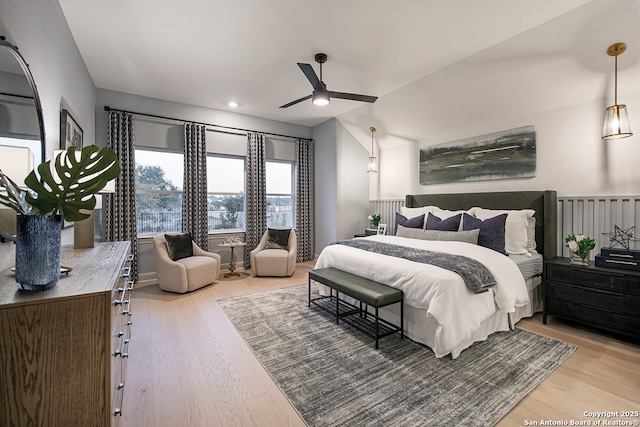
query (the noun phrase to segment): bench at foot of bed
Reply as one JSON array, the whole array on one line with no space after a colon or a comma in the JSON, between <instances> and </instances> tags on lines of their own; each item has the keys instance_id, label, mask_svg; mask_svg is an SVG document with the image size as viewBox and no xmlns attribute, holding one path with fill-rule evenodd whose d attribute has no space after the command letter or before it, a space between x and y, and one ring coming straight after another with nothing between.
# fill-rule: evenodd
<instances>
[{"instance_id":1,"label":"bench at foot of bed","mask_svg":"<svg viewBox=\"0 0 640 427\"><path fill-rule=\"evenodd\" d=\"M312 303L322 309L334 315L338 324L341 319L355 328L375 339L375 348L378 349L378 339L394 333L400 332L402 338L404 338L403 323L403 291L341 270L329 267L309 271L309 278L308 307ZM400 326L396 326L378 317L379 308L389 305L400 302ZM311 299L311 280L324 284L331 289L331 295ZM340 292L359 301L360 305L357 307L339 299ZM375 313L372 317L365 306L370 306L374 308ZM365 303L364 311L361 305ZM337 292L333 296L333 290Z\"/></svg>"}]
</instances>

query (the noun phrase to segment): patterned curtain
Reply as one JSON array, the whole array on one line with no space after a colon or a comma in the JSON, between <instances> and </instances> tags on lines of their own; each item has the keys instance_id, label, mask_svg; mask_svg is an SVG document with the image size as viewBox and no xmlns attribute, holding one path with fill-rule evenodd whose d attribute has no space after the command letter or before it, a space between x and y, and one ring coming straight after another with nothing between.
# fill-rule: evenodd
<instances>
[{"instance_id":1,"label":"patterned curtain","mask_svg":"<svg viewBox=\"0 0 640 427\"><path fill-rule=\"evenodd\" d=\"M138 247L135 198L135 156L134 127L132 114L122 112L110 111L108 117L108 128L107 143L115 152L120 163L121 171L115 182L115 193L105 195L104 200L105 204L103 213L105 225L105 241L130 241L132 254L134 255L131 272L131 279L137 283L138 271Z\"/></svg>"},{"instance_id":2,"label":"patterned curtain","mask_svg":"<svg viewBox=\"0 0 640 427\"><path fill-rule=\"evenodd\" d=\"M265 140L265 135L256 133L249 133L247 146L245 190L245 236L244 269L250 268L250 251L256 248L263 234L267 227L266 212L267 201L266 196Z\"/></svg>"},{"instance_id":3,"label":"patterned curtain","mask_svg":"<svg viewBox=\"0 0 640 427\"><path fill-rule=\"evenodd\" d=\"M183 212L182 231L190 233L195 243L203 249L208 251L208 211L207 188L206 149L205 126L193 123L184 123L184 170L183 193Z\"/></svg>"},{"instance_id":4,"label":"patterned curtain","mask_svg":"<svg viewBox=\"0 0 640 427\"><path fill-rule=\"evenodd\" d=\"M296 177L296 222L297 244L298 249L297 256L297 261L302 262L314 259L313 246L313 222L310 183L311 170L310 161L310 142L307 140L296 140L296 166L297 170Z\"/></svg>"}]
</instances>

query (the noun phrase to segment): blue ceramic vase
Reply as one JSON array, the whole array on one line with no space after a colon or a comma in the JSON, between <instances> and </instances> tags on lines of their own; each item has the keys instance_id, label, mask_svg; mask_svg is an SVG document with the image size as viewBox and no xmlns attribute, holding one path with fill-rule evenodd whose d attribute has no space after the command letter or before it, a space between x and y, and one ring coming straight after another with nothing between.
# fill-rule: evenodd
<instances>
[{"instance_id":1,"label":"blue ceramic vase","mask_svg":"<svg viewBox=\"0 0 640 427\"><path fill-rule=\"evenodd\" d=\"M17 215L16 241L15 279L20 289L31 291L39 291L53 288L60 278L61 234L61 215Z\"/></svg>"}]
</instances>

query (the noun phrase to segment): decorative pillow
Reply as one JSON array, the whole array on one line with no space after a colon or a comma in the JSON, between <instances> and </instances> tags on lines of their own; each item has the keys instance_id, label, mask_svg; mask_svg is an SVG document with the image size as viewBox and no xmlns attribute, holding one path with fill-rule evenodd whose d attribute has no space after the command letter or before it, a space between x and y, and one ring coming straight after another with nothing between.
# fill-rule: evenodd
<instances>
[{"instance_id":1,"label":"decorative pillow","mask_svg":"<svg viewBox=\"0 0 640 427\"><path fill-rule=\"evenodd\" d=\"M444 219L439 218L433 214L429 213L427 217L426 226L426 230L453 231L458 231L460 226L460 222L462 214L458 214Z\"/></svg>"},{"instance_id":2,"label":"decorative pillow","mask_svg":"<svg viewBox=\"0 0 640 427\"><path fill-rule=\"evenodd\" d=\"M480 230L476 229L468 231L450 231L428 230L414 229L405 227L400 225L396 235L402 237L425 240L444 241L458 241L473 244L477 244Z\"/></svg>"},{"instance_id":3,"label":"decorative pillow","mask_svg":"<svg viewBox=\"0 0 640 427\"><path fill-rule=\"evenodd\" d=\"M268 228L268 239L266 244L265 249L279 249L288 250L288 243L289 239L290 229L274 229Z\"/></svg>"},{"instance_id":4,"label":"decorative pillow","mask_svg":"<svg viewBox=\"0 0 640 427\"><path fill-rule=\"evenodd\" d=\"M485 209L477 207L474 210L475 217L482 220L494 217L501 214L507 214L505 230L505 249L508 254L516 254L531 255L527 249L528 241L528 237L527 230L528 220L534 216L535 211L530 209L518 210L501 210Z\"/></svg>"},{"instance_id":5,"label":"decorative pillow","mask_svg":"<svg viewBox=\"0 0 640 427\"><path fill-rule=\"evenodd\" d=\"M417 228L422 229L424 225L424 219L425 215L423 214L419 216L411 218L407 218L403 215L399 213L396 213L395 226L394 234L397 234L398 226L402 226L408 228Z\"/></svg>"},{"instance_id":6,"label":"decorative pillow","mask_svg":"<svg viewBox=\"0 0 640 427\"><path fill-rule=\"evenodd\" d=\"M463 227L465 231L475 229L479 229L478 244L506 255L505 246L505 224L508 215L505 213L483 221L465 213L463 215Z\"/></svg>"},{"instance_id":7,"label":"decorative pillow","mask_svg":"<svg viewBox=\"0 0 640 427\"><path fill-rule=\"evenodd\" d=\"M192 239L190 233L186 233L182 234L165 234L165 239L166 239L169 257L174 261L184 258L188 257L193 256L193 252Z\"/></svg>"}]
</instances>

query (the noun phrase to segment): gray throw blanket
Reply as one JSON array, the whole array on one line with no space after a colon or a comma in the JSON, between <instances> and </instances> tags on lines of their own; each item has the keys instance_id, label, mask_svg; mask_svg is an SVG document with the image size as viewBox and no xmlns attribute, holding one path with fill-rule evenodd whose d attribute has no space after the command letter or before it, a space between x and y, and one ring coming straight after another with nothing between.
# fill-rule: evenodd
<instances>
[{"instance_id":1,"label":"gray throw blanket","mask_svg":"<svg viewBox=\"0 0 640 427\"><path fill-rule=\"evenodd\" d=\"M469 289L476 294L485 292L490 288L496 285L495 279L488 269L481 263L473 259L463 256L412 248L362 239L354 239L352 240L346 240L336 241L330 244L339 244L385 255L403 258L411 261L429 264L449 270L460 275Z\"/></svg>"}]
</instances>

